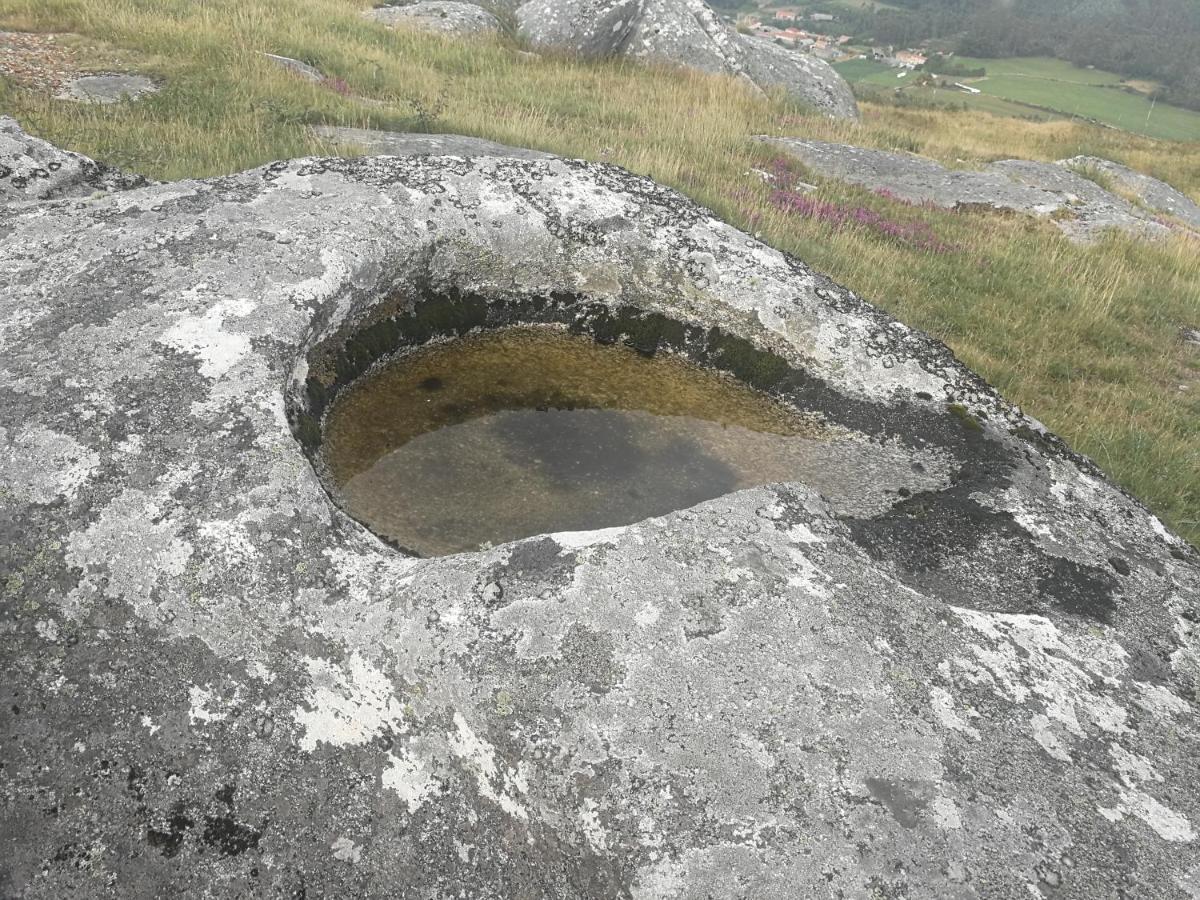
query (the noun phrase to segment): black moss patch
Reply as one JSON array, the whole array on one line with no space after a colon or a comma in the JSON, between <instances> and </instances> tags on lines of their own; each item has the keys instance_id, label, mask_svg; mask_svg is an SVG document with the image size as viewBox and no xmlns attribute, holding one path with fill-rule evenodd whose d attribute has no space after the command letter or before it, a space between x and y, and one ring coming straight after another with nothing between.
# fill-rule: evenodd
<instances>
[{"instance_id":1,"label":"black moss patch","mask_svg":"<svg viewBox=\"0 0 1200 900\"><path fill-rule=\"evenodd\" d=\"M147 831L147 840L149 844L159 850L164 857L171 858L178 854L182 846L187 831L195 826L195 821L187 814L185 804L177 803L172 808L172 812L167 818L165 828L161 829L150 827Z\"/></svg>"},{"instance_id":2,"label":"black moss patch","mask_svg":"<svg viewBox=\"0 0 1200 900\"><path fill-rule=\"evenodd\" d=\"M239 822L230 816L206 816L205 827L202 837L204 843L217 849L221 856L237 856L252 848L256 848L264 832Z\"/></svg>"},{"instance_id":3,"label":"black moss patch","mask_svg":"<svg viewBox=\"0 0 1200 900\"><path fill-rule=\"evenodd\" d=\"M874 518L846 519L853 540L877 560L890 562L903 581L919 588L941 583L944 576L959 583L962 590L956 601L966 606L1000 612L1058 612L1109 623L1117 609L1117 581L1107 569L1083 565L1045 553L1015 521L1010 513L985 509L969 497L987 478L971 479L940 492L919 493L897 503L886 513ZM970 583L970 562L975 559L990 573L1000 564L1008 570L999 572L1003 590L974 591ZM1004 547L1004 560L996 560L982 555L984 545Z\"/></svg>"}]
</instances>

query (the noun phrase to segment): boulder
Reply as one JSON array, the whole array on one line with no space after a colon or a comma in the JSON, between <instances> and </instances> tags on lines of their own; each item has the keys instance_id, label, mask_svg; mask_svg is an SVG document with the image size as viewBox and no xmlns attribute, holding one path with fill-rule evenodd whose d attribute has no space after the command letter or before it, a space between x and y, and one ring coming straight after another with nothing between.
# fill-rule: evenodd
<instances>
[{"instance_id":1,"label":"boulder","mask_svg":"<svg viewBox=\"0 0 1200 900\"><path fill-rule=\"evenodd\" d=\"M814 109L836 118L854 119L858 117L857 104L848 83L826 62L812 55L790 50L768 40L751 35L742 35L741 39L746 49L744 60L745 71L754 83L763 88L781 87L791 97Z\"/></svg>"},{"instance_id":2,"label":"boulder","mask_svg":"<svg viewBox=\"0 0 1200 900\"><path fill-rule=\"evenodd\" d=\"M363 16L391 27L402 25L439 33L467 36L496 33L500 30L500 23L496 16L476 4L454 0L421 0L421 2L403 6L384 6L366 11Z\"/></svg>"},{"instance_id":3,"label":"boulder","mask_svg":"<svg viewBox=\"0 0 1200 900\"><path fill-rule=\"evenodd\" d=\"M650 61L665 62L716 74L726 73L745 76L744 47L739 35L722 21L702 0L645 0L641 14L637 17L624 50L625 55Z\"/></svg>"},{"instance_id":4,"label":"boulder","mask_svg":"<svg viewBox=\"0 0 1200 900\"><path fill-rule=\"evenodd\" d=\"M310 130L317 138L337 144L356 145L371 155L412 156L426 155L474 157L483 156L535 159L551 158L551 154L526 148L517 148L475 137L445 134L404 133L336 126L313 126Z\"/></svg>"},{"instance_id":5,"label":"boulder","mask_svg":"<svg viewBox=\"0 0 1200 900\"><path fill-rule=\"evenodd\" d=\"M935 161L912 154L877 150L849 145L801 139L763 137L758 139L773 145L795 157L815 173L889 194L909 203L926 203L947 209L982 208L1012 211L1039 217L1053 216L1053 221L1071 240L1081 243L1091 242L1113 229L1139 237L1156 240L1170 234L1170 228L1154 220L1148 213L1060 165L1020 160L1004 160L992 163L982 170L948 169Z\"/></svg>"},{"instance_id":6,"label":"boulder","mask_svg":"<svg viewBox=\"0 0 1200 900\"><path fill-rule=\"evenodd\" d=\"M615 55L673 64L717 74L728 74L743 78L761 88L782 87L788 95L832 117L857 119L858 110L848 85L835 70L822 61L737 32L701 0L572 0L562 3L551 0L531 0L517 9L518 32L534 46L600 56Z\"/></svg>"},{"instance_id":7,"label":"boulder","mask_svg":"<svg viewBox=\"0 0 1200 900\"><path fill-rule=\"evenodd\" d=\"M1096 157L1078 156L1068 159L1060 160L1058 164L1069 169L1094 171L1107 178L1114 184L1127 190L1148 208L1179 220L1194 230L1200 231L1200 206L1185 194L1165 182L1117 163Z\"/></svg>"},{"instance_id":8,"label":"boulder","mask_svg":"<svg viewBox=\"0 0 1200 900\"><path fill-rule=\"evenodd\" d=\"M79 154L60 149L23 131L14 119L0 116L0 201L5 205L23 201L38 201L68 197L86 197L98 193L144 186L148 183L142 176L130 174L96 162Z\"/></svg>"},{"instance_id":9,"label":"boulder","mask_svg":"<svg viewBox=\"0 0 1200 900\"><path fill-rule=\"evenodd\" d=\"M578 161L418 156L284 161L225 178L150 186L95 199L10 207L0 228L0 556L5 669L0 717L3 893L76 898L224 892L260 896L668 897L977 896L1175 896L1200 883L1197 691L1200 686L1200 558L1146 510L954 359L947 349L671 191L615 167ZM801 482L750 489L627 527L534 537L478 552L418 560L387 546L342 511L325 490L312 456L322 407L345 380L404 346L513 322L557 324L696 358L807 409L874 469L824 473L821 491Z\"/></svg>"},{"instance_id":10,"label":"boulder","mask_svg":"<svg viewBox=\"0 0 1200 900\"><path fill-rule=\"evenodd\" d=\"M620 53L646 1L644 0L533 0L518 7L516 14L519 33L534 47L553 49L590 56L608 56Z\"/></svg>"}]
</instances>

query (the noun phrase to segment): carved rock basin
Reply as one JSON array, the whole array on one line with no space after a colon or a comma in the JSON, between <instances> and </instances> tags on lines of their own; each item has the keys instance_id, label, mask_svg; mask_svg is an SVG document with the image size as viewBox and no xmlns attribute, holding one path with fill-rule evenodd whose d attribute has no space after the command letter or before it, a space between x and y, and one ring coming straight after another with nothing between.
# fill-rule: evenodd
<instances>
[{"instance_id":1,"label":"carved rock basin","mask_svg":"<svg viewBox=\"0 0 1200 900\"><path fill-rule=\"evenodd\" d=\"M0 214L0 481L4 606L2 885L5 896L155 896L783 897L1184 896L1199 889L1196 695L1199 568L1194 550L928 339L666 189L615 168L560 160L380 158L293 161L211 181L164 184L88 199L14 205ZM549 322L701 361L793 402L889 464L841 489L793 484L750 489L624 528L536 537L476 553L417 560L385 545L330 500L310 453L329 394L401 346L500 325Z\"/></svg>"}]
</instances>

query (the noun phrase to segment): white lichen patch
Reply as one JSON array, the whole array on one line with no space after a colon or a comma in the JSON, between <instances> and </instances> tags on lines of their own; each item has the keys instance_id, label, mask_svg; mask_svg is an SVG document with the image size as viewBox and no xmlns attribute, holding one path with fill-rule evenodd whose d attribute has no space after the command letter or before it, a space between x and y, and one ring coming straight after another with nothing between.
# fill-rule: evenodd
<instances>
[{"instance_id":1,"label":"white lichen patch","mask_svg":"<svg viewBox=\"0 0 1200 900\"><path fill-rule=\"evenodd\" d=\"M238 701L237 693L228 698L221 697L216 691L206 686L192 686L189 691L189 722L193 724L200 723L208 724L226 720Z\"/></svg>"},{"instance_id":2,"label":"white lichen patch","mask_svg":"<svg viewBox=\"0 0 1200 900\"><path fill-rule=\"evenodd\" d=\"M231 299L218 301L200 316L188 315L180 316L173 325L161 335L158 342L175 349L195 355L199 360L201 374L210 379L220 379L250 352L250 336L244 333L227 330L225 326L229 320L245 316L254 310L255 303L247 299Z\"/></svg>"},{"instance_id":3,"label":"white lichen patch","mask_svg":"<svg viewBox=\"0 0 1200 900\"><path fill-rule=\"evenodd\" d=\"M393 692L393 686L387 675L358 654L352 654L344 667L326 659L309 657L303 659L310 679L304 707L297 708L292 716L304 731L300 739L300 748L311 753L322 743L337 747L365 744L388 725L397 733L405 730L403 705Z\"/></svg>"},{"instance_id":4,"label":"white lichen patch","mask_svg":"<svg viewBox=\"0 0 1200 900\"><path fill-rule=\"evenodd\" d=\"M410 813L414 813L438 791L441 782L435 775L430 765L424 760L408 753L401 752L389 754L389 764L383 771L381 776L383 786L395 792L406 805Z\"/></svg>"},{"instance_id":5,"label":"white lichen patch","mask_svg":"<svg viewBox=\"0 0 1200 900\"><path fill-rule=\"evenodd\" d=\"M578 811L579 823L585 838L593 851L597 853L604 853L608 848L608 841L607 834L600 822L598 814L598 805L593 798L588 797L584 799Z\"/></svg>"},{"instance_id":6,"label":"white lichen patch","mask_svg":"<svg viewBox=\"0 0 1200 900\"><path fill-rule=\"evenodd\" d=\"M346 862L357 863L361 860L362 848L349 838L343 835L338 837L331 845L334 858Z\"/></svg>"},{"instance_id":7,"label":"white lichen patch","mask_svg":"<svg viewBox=\"0 0 1200 900\"><path fill-rule=\"evenodd\" d=\"M1048 723L1054 721L1073 737L1083 738L1089 726L1107 734L1129 733L1126 710L1097 685L1112 689L1119 687L1118 675L1125 669L1125 651L1118 643L1101 638L1066 634L1042 616L980 612L955 608L955 613L968 627L987 638L987 643L969 644L970 657L955 657L954 666L972 683L987 684L998 694L1019 705L1035 704ZM1044 748L1055 747L1055 753L1064 754L1068 751L1057 738L1051 743L1047 726L1036 727L1031 715L1030 728Z\"/></svg>"},{"instance_id":8,"label":"white lichen patch","mask_svg":"<svg viewBox=\"0 0 1200 900\"><path fill-rule=\"evenodd\" d=\"M67 542L66 563L83 571L84 578L68 597L66 608L69 614L79 615L95 591L94 583L101 579L103 592L107 597L127 599L142 614L153 604L152 591L163 580L177 578L183 574L193 553L192 545L180 537L181 523L167 513L168 494L172 487L187 480L188 472L180 472L163 483L157 492L129 489L103 508L98 520L83 531L71 534ZM136 546L136 552L126 552Z\"/></svg>"},{"instance_id":9,"label":"white lichen patch","mask_svg":"<svg viewBox=\"0 0 1200 900\"><path fill-rule=\"evenodd\" d=\"M497 763L495 749L492 745L478 737L461 713L456 712L454 716L455 731L448 736L451 751L476 777L480 794L495 803L509 815L523 819L529 819L528 811L507 789L506 785L515 781L515 773L502 773Z\"/></svg>"},{"instance_id":10,"label":"white lichen patch","mask_svg":"<svg viewBox=\"0 0 1200 900\"><path fill-rule=\"evenodd\" d=\"M956 711L953 696L944 688L936 686L930 689L931 701L931 706L938 721L945 727L964 734L975 740L980 740L980 732L972 726Z\"/></svg>"},{"instance_id":11,"label":"white lichen patch","mask_svg":"<svg viewBox=\"0 0 1200 900\"><path fill-rule=\"evenodd\" d=\"M1193 841L1196 836L1191 824L1186 817L1168 808L1143 789L1143 785L1164 781L1149 760L1113 742L1110 747L1115 770L1121 783L1117 805L1113 807L1100 807L1099 812L1112 821L1118 821L1127 815L1141 820L1163 839L1172 842L1187 843Z\"/></svg>"},{"instance_id":12,"label":"white lichen patch","mask_svg":"<svg viewBox=\"0 0 1200 900\"><path fill-rule=\"evenodd\" d=\"M100 455L68 436L34 424L28 424L13 436L0 427L0 445L4 448L0 456L0 499L6 495L27 503L48 504L60 498L73 500L100 463Z\"/></svg>"}]
</instances>

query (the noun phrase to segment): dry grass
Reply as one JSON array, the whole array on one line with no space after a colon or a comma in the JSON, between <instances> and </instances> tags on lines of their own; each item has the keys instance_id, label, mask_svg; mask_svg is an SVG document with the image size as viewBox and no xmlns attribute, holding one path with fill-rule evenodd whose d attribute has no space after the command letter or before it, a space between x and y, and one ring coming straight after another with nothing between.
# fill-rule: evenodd
<instances>
[{"instance_id":1,"label":"dry grass","mask_svg":"<svg viewBox=\"0 0 1200 900\"><path fill-rule=\"evenodd\" d=\"M936 334L1008 396L1067 439L1194 542L1200 540L1200 354L1178 339L1181 327L1200 327L1200 243L1182 236L1155 246L1117 238L1086 248L1069 245L1049 222L911 208L843 185L823 185L819 197L829 203L867 207L898 222L925 221L954 252L917 250L867 227L839 227L775 209L752 167L771 164L772 150L746 140L753 133L791 134L921 152L959 166L1012 155L1045 160L1088 153L1122 161L1195 193L1200 191L1200 145L1159 142L1071 122L1033 123L972 113L865 105L862 126L808 116L782 100L758 97L733 80L611 62L587 64L559 58L528 59L504 41L468 43L382 28L360 19L362 0L0 0L0 27L79 33L139 59L141 70L166 81L163 93L135 104L95 109L59 103L12 87L0 94L0 107L37 133L78 151L160 178L198 177L235 171L278 158L328 151L304 131L313 121L410 130L424 124L417 107L446 103L433 127L574 156L610 161L670 184L781 249L794 253L911 324ZM336 89L305 83L263 59L263 51L304 58L338 80Z\"/></svg>"}]
</instances>

